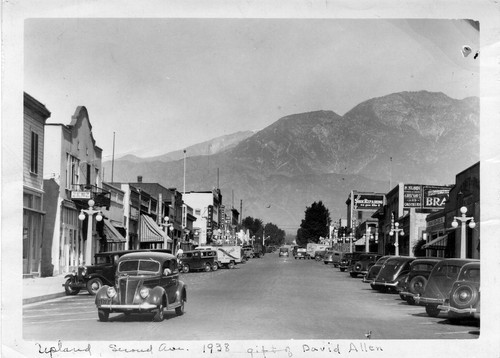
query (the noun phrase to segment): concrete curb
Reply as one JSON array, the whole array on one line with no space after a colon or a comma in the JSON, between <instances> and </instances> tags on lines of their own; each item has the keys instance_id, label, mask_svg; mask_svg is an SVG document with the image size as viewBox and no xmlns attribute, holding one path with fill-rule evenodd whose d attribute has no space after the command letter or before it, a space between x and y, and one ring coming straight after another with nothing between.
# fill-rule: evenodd
<instances>
[{"instance_id":1,"label":"concrete curb","mask_svg":"<svg viewBox=\"0 0 500 358\"><path fill-rule=\"evenodd\" d=\"M49 300L57 298L66 296L66 294L65 292L62 292L58 293L49 294L41 296L40 296L23 299L23 303L21 304L25 305L40 302Z\"/></svg>"}]
</instances>

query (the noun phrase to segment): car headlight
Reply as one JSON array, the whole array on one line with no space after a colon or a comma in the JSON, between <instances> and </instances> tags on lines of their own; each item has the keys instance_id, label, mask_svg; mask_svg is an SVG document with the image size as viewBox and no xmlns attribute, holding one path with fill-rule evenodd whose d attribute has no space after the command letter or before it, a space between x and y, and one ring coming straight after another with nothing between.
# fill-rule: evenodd
<instances>
[{"instance_id":1,"label":"car headlight","mask_svg":"<svg viewBox=\"0 0 500 358\"><path fill-rule=\"evenodd\" d=\"M116 291L114 287L108 287L107 292L108 297L112 298L116 295Z\"/></svg>"},{"instance_id":2,"label":"car headlight","mask_svg":"<svg viewBox=\"0 0 500 358\"><path fill-rule=\"evenodd\" d=\"M81 272L82 276L86 276L87 272L87 267L83 267L82 271Z\"/></svg>"},{"instance_id":3,"label":"car headlight","mask_svg":"<svg viewBox=\"0 0 500 358\"><path fill-rule=\"evenodd\" d=\"M145 287L142 287L140 290L140 296L144 299L149 296L149 288Z\"/></svg>"}]
</instances>

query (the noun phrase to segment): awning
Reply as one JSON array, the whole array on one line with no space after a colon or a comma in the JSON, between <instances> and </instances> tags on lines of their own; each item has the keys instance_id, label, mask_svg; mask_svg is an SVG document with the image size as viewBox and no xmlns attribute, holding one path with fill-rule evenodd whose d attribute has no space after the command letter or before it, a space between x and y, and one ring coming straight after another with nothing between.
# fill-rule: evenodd
<instances>
[{"instance_id":1,"label":"awning","mask_svg":"<svg viewBox=\"0 0 500 358\"><path fill-rule=\"evenodd\" d=\"M447 242L448 234L445 234L445 235L437 237L436 239L432 240L426 244L425 244L421 247L424 249L430 249L443 250L447 247Z\"/></svg>"},{"instance_id":2,"label":"awning","mask_svg":"<svg viewBox=\"0 0 500 358\"><path fill-rule=\"evenodd\" d=\"M126 240L111 223L108 219L104 219L104 226L103 228L104 234L108 243L110 242L119 243L125 242Z\"/></svg>"},{"instance_id":3,"label":"awning","mask_svg":"<svg viewBox=\"0 0 500 358\"><path fill-rule=\"evenodd\" d=\"M141 215L140 226L140 233L139 231L140 242L165 242L165 239L169 244L172 240L156 223L152 218L146 215Z\"/></svg>"}]
</instances>

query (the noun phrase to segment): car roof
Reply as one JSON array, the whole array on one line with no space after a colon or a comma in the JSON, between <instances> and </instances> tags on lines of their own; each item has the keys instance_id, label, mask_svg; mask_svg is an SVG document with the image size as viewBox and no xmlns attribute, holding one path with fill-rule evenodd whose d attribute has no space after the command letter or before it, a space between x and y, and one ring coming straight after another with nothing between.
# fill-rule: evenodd
<instances>
[{"instance_id":1,"label":"car roof","mask_svg":"<svg viewBox=\"0 0 500 358\"><path fill-rule=\"evenodd\" d=\"M122 256L119 260L120 262L128 259L154 259L159 261L162 262L168 260L175 259L177 258L173 255L168 253L151 251L145 251L141 252L135 252L126 254Z\"/></svg>"},{"instance_id":2,"label":"car roof","mask_svg":"<svg viewBox=\"0 0 500 358\"><path fill-rule=\"evenodd\" d=\"M393 256L395 257L391 257L385 262L394 261L414 261L415 259L415 257L403 256Z\"/></svg>"},{"instance_id":3,"label":"car roof","mask_svg":"<svg viewBox=\"0 0 500 358\"><path fill-rule=\"evenodd\" d=\"M437 265L455 264L456 265L464 265L468 263L480 262L476 259L471 259L451 258L446 258L437 263Z\"/></svg>"},{"instance_id":4,"label":"car roof","mask_svg":"<svg viewBox=\"0 0 500 358\"><path fill-rule=\"evenodd\" d=\"M412 262L412 266L413 265L420 263L436 263L444 260L444 258L436 257L418 257Z\"/></svg>"}]
</instances>

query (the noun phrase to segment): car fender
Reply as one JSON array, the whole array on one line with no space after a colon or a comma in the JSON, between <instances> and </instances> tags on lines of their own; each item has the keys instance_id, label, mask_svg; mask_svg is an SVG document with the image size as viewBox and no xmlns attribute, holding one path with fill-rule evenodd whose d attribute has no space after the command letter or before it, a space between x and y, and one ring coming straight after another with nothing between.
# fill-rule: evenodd
<instances>
[{"instance_id":1,"label":"car fender","mask_svg":"<svg viewBox=\"0 0 500 358\"><path fill-rule=\"evenodd\" d=\"M90 281L88 280L95 278L99 278L103 283L104 284L108 285L112 285L112 281L111 283L110 280L104 277L103 275L95 273L94 273L87 275L86 281Z\"/></svg>"},{"instance_id":2,"label":"car fender","mask_svg":"<svg viewBox=\"0 0 500 358\"><path fill-rule=\"evenodd\" d=\"M103 285L97 292L95 296L95 304L98 305L98 300L103 299L109 299L108 294L107 296L107 291L110 286L106 285Z\"/></svg>"},{"instance_id":3,"label":"car fender","mask_svg":"<svg viewBox=\"0 0 500 358\"><path fill-rule=\"evenodd\" d=\"M180 281L179 280L179 285L177 290L178 294L177 296L179 297L183 297L185 302L186 300L187 302L187 286L184 282Z\"/></svg>"},{"instance_id":4,"label":"car fender","mask_svg":"<svg viewBox=\"0 0 500 358\"><path fill-rule=\"evenodd\" d=\"M166 303L167 308L169 303L168 298L166 294L165 289L159 286L155 286L150 292L148 297L147 298L147 302L155 305L159 305L162 301L163 297L166 297L167 302Z\"/></svg>"}]
</instances>

